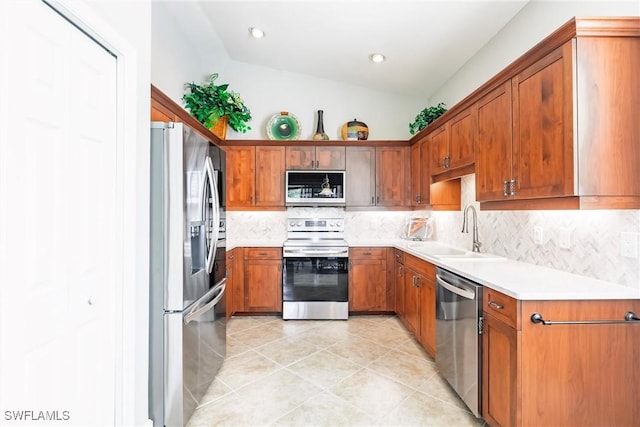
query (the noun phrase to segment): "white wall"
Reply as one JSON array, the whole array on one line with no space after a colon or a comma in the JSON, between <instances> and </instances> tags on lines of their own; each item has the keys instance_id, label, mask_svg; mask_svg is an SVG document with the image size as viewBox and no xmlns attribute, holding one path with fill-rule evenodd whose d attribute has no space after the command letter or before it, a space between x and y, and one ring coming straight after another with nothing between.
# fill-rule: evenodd
<instances>
[{"instance_id":1,"label":"white wall","mask_svg":"<svg viewBox=\"0 0 640 427\"><path fill-rule=\"evenodd\" d=\"M182 105L181 98L184 92L184 83L192 81L200 82L207 74L204 70L202 58L208 55L222 55L226 58L226 54L221 48L215 47L218 42L217 35L207 27L208 23L202 15L198 14L198 7L195 2L181 3L158 1L152 1L152 8L151 47L152 45L151 66L151 82L177 103ZM195 43L186 38L183 29L187 25L193 28L197 28L202 40L207 42Z\"/></svg>"},{"instance_id":2,"label":"white wall","mask_svg":"<svg viewBox=\"0 0 640 427\"><path fill-rule=\"evenodd\" d=\"M267 139L266 124L273 115L282 111L287 111L295 115L301 123L302 130L300 139L310 139L316 128L317 110L324 109L324 127L331 140L340 140L340 129L344 123L355 118L366 123L370 130L369 139L408 139L410 135L408 125L427 104L427 99L407 97L319 78L233 61L229 57L216 34L209 29L201 14L197 3L185 3L153 2L152 83L182 106L181 98L184 93L184 83L192 81L200 83L211 73L219 73L218 83L230 83L229 89L240 93L252 113L251 131L245 134L228 131L226 139ZM199 40L189 40L183 28L187 25L199 34Z\"/></svg>"},{"instance_id":3,"label":"white wall","mask_svg":"<svg viewBox=\"0 0 640 427\"><path fill-rule=\"evenodd\" d=\"M531 0L522 10L457 72L440 88L429 97L431 103L444 102L449 106L453 106L491 78L508 65L573 17L600 16L635 16L640 15L640 4L637 0L625 1L591 1L555 1Z\"/></svg>"}]
</instances>

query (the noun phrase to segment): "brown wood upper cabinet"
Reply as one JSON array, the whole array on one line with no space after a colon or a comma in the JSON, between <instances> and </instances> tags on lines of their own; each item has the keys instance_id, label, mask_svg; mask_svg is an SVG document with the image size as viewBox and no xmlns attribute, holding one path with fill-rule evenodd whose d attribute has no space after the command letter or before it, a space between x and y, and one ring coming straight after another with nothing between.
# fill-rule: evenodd
<instances>
[{"instance_id":1,"label":"brown wood upper cabinet","mask_svg":"<svg viewBox=\"0 0 640 427\"><path fill-rule=\"evenodd\" d=\"M357 147L347 146L346 151L346 203L347 207L370 207L374 206L397 207L405 207L410 205L410 147L406 146L390 147Z\"/></svg>"},{"instance_id":2,"label":"brown wood upper cabinet","mask_svg":"<svg viewBox=\"0 0 640 427\"><path fill-rule=\"evenodd\" d=\"M527 55L540 57L512 75L510 79L478 100L478 137L476 153L476 197L483 209L511 209L640 208L640 183L636 166L640 163L640 128L637 117L640 86L634 73L640 66L640 27L636 19L634 28L616 34L614 25L606 28L612 33L599 37L588 31L582 37L579 24L576 36L543 55L535 48Z\"/></svg>"},{"instance_id":3,"label":"brown wood upper cabinet","mask_svg":"<svg viewBox=\"0 0 640 427\"><path fill-rule=\"evenodd\" d=\"M432 183L432 177L429 167L431 134L424 136L413 144L410 149L411 179L411 196L410 203L412 207L421 208L429 206L434 210L460 210L461 198L461 182L460 178L447 179L436 183Z\"/></svg>"},{"instance_id":4,"label":"brown wood upper cabinet","mask_svg":"<svg viewBox=\"0 0 640 427\"><path fill-rule=\"evenodd\" d=\"M429 152L428 148L429 138L426 136L413 144L410 149L411 167L411 205L415 207L423 207L429 205L430 197L430 190L431 178L428 165L429 161Z\"/></svg>"},{"instance_id":5,"label":"brown wood upper cabinet","mask_svg":"<svg viewBox=\"0 0 640 427\"><path fill-rule=\"evenodd\" d=\"M227 209L231 210L248 209L284 209L284 181L285 159L285 147L281 146L225 146L227 168L226 172L227 196Z\"/></svg>"},{"instance_id":6,"label":"brown wood upper cabinet","mask_svg":"<svg viewBox=\"0 0 640 427\"><path fill-rule=\"evenodd\" d=\"M377 206L408 206L410 198L410 147L376 147L376 186L377 190L376 199Z\"/></svg>"},{"instance_id":7,"label":"brown wood upper cabinet","mask_svg":"<svg viewBox=\"0 0 640 427\"><path fill-rule=\"evenodd\" d=\"M477 200L481 201L567 196L573 195L573 143L572 126L573 108L571 80L573 69L572 42L568 42L523 71L479 102L477 180Z\"/></svg>"},{"instance_id":8,"label":"brown wood upper cabinet","mask_svg":"<svg viewBox=\"0 0 640 427\"><path fill-rule=\"evenodd\" d=\"M308 170L312 169L321 170L345 170L345 147L331 146L286 146L286 169L291 170L297 169L302 170Z\"/></svg>"},{"instance_id":9,"label":"brown wood upper cabinet","mask_svg":"<svg viewBox=\"0 0 640 427\"><path fill-rule=\"evenodd\" d=\"M477 133L477 112L474 105L469 108L455 115L444 124L430 133L430 174L435 175L457 169L472 166L475 159L475 141Z\"/></svg>"}]
</instances>

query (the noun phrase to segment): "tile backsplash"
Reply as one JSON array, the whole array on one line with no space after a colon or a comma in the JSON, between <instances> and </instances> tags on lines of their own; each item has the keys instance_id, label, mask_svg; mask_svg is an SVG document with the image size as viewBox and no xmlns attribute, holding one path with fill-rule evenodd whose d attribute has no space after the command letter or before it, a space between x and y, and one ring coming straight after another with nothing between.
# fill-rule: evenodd
<instances>
[{"instance_id":1,"label":"tile backsplash","mask_svg":"<svg viewBox=\"0 0 640 427\"><path fill-rule=\"evenodd\" d=\"M462 207L473 204L478 212L478 229L482 252L492 253L523 262L544 266L599 279L638 289L640 285L640 259L620 256L620 232L630 232L640 234L640 210L544 211L479 211L479 204L475 202L475 175L469 175L462 178ZM228 240L231 246L254 244L280 246L286 238L286 219L291 216L300 217L332 216L345 218L346 240L363 242L398 238L403 225L408 218L417 215L431 216L435 223L435 231L432 239L466 249L471 249L472 239L471 226L467 235L462 233L462 211L451 212L429 211L373 211L369 212L347 211L340 208L290 208L286 211L267 212L247 211L227 211ZM534 243L533 228L538 226L542 232L542 244ZM569 235L569 249L560 247L560 234Z\"/></svg>"}]
</instances>

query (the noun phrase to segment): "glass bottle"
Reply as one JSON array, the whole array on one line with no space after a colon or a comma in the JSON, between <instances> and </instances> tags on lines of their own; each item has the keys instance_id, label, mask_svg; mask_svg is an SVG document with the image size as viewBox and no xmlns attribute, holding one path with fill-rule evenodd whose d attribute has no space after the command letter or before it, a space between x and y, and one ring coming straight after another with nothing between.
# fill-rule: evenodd
<instances>
[{"instance_id":1,"label":"glass bottle","mask_svg":"<svg viewBox=\"0 0 640 427\"><path fill-rule=\"evenodd\" d=\"M317 115L318 113L318 117L317 128L315 133L313 136L313 140L329 140L329 138L327 134L326 134L324 130L323 119L323 110L318 110Z\"/></svg>"}]
</instances>

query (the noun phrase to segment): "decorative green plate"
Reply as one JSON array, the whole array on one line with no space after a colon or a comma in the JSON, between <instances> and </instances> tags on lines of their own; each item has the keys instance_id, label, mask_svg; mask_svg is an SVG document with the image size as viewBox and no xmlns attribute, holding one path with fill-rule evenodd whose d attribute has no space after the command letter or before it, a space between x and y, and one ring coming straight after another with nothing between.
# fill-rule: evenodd
<instances>
[{"instance_id":1,"label":"decorative green plate","mask_svg":"<svg viewBox=\"0 0 640 427\"><path fill-rule=\"evenodd\" d=\"M267 134L270 140L296 140L300 137L301 128L300 124L295 115L287 112L283 112L274 115L269 121L267 125Z\"/></svg>"}]
</instances>

